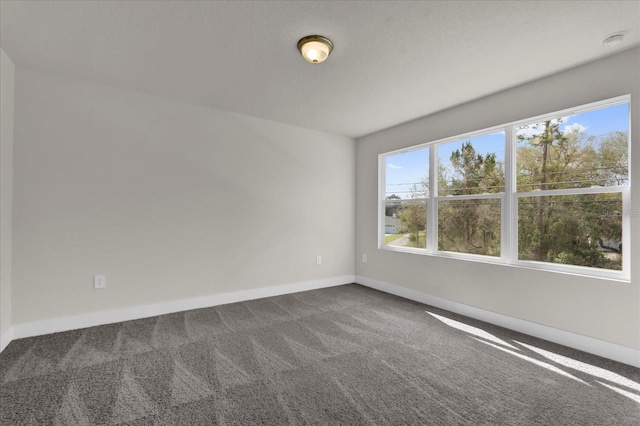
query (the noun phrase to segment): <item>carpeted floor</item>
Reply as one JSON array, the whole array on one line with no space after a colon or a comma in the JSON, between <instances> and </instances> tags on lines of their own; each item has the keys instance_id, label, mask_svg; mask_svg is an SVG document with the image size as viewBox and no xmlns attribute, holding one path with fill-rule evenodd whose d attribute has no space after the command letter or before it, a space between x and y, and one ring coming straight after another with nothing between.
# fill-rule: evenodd
<instances>
[{"instance_id":1,"label":"carpeted floor","mask_svg":"<svg viewBox=\"0 0 640 426\"><path fill-rule=\"evenodd\" d=\"M13 341L0 356L0 425L35 424L87 425L96 424L161 425L340 425L640 425L640 370L354 284L203 309Z\"/></svg>"}]
</instances>

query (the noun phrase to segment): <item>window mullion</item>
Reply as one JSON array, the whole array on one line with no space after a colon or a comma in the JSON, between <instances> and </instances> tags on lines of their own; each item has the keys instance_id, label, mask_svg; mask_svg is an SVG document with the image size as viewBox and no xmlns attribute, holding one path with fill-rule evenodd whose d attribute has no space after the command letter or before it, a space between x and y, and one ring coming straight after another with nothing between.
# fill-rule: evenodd
<instances>
[{"instance_id":1,"label":"window mullion","mask_svg":"<svg viewBox=\"0 0 640 426\"><path fill-rule=\"evenodd\" d=\"M505 194L502 205L502 222L501 227L502 236L501 243L501 258L508 263L512 263L517 257L517 218L516 213L517 203L515 202L516 182L515 170L516 158L516 149L515 126L508 126L504 128L505 134L505 162L504 166L505 180Z\"/></svg>"},{"instance_id":2,"label":"window mullion","mask_svg":"<svg viewBox=\"0 0 640 426\"><path fill-rule=\"evenodd\" d=\"M438 230L437 203L437 181L438 177L437 170L438 165L437 156L437 144L432 144L429 148L429 198L427 202L427 246L426 248L428 252L433 253L437 252Z\"/></svg>"}]
</instances>

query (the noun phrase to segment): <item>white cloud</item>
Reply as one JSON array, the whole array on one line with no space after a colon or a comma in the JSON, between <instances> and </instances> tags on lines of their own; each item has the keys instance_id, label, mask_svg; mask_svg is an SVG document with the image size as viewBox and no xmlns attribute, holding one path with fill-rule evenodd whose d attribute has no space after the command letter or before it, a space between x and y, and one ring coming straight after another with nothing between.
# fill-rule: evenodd
<instances>
[{"instance_id":1,"label":"white cloud","mask_svg":"<svg viewBox=\"0 0 640 426\"><path fill-rule=\"evenodd\" d=\"M577 134L585 132L587 129L587 127L581 124L577 123L571 123L573 124L566 125L563 130L567 133L572 133Z\"/></svg>"},{"instance_id":2,"label":"white cloud","mask_svg":"<svg viewBox=\"0 0 640 426\"><path fill-rule=\"evenodd\" d=\"M389 163L388 167L392 169L402 169L403 167L404 166L399 166L392 163Z\"/></svg>"}]
</instances>

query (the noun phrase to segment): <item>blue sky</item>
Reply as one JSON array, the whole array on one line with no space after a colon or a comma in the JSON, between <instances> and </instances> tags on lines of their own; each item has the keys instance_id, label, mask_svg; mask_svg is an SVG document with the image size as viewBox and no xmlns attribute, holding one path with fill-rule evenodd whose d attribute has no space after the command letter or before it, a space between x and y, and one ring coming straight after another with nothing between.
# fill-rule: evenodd
<instances>
[{"instance_id":1,"label":"blue sky","mask_svg":"<svg viewBox=\"0 0 640 426\"><path fill-rule=\"evenodd\" d=\"M428 176L429 154L428 147L423 149L392 155L386 157L386 195L396 194L403 198L410 198L411 190L414 184L420 185L421 181ZM566 117L563 117L562 130L574 129L583 131L588 135L593 135L597 136L616 131L629 132L629 104L622 104ZM495 153L498 161L504 161L504 132L489 134L476 137L470 139L477 152L484 155L491 152ZM450 156L453 151L461 148L463 142L470 140L467 138L454 142L438 145L439 162L445 166L450 165Z\"/></svg>"},{"instance_id":2,"label":"blue sky","mask_svg":"<svg viewBox=\"0 0 640 426\"><path fill-rule=\"evenodd\" d=\"M420 182L428 177L429 155L429 151L427 147L422 149L408 152L386 157L386 171L387 195L395 194L403 198L410 198L410 192L414 183L420 186Z\"/></svg>"},{"instance_id":3,"label":"blue sky","mask_svg":"<svg viewBox=\"0 0 640 426\"><path fill-rule=\"evenodd\" d=\"M567 125L578 123L586 127L587 134L592 135L600 135L616 131L629 132L629 104L624 104L611 107L588 112L569 117L564 124Z\"/></svg>"}]
</instances>

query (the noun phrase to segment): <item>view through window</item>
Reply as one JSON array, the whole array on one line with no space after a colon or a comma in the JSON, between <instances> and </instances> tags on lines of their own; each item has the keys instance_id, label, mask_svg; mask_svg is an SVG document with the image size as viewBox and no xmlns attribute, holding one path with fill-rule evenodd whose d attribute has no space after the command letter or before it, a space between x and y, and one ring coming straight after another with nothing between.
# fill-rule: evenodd
<instances>
[{"instance_id":1,"label":"view through window","mask_svg":"<svg viewBox=\"0 0 640 426\"><path fill-rule=\"evenodd\" d=\"M384 175L383 200L380 215L384 214L384 222L379 245L386 248L456 256L481 255L498 262L513 263L522 262L543 268L547 265L598 269L607 271L623 271L627 254L623 242L628 236L629 197L629 97L622 97L565 112L497 127L488 131L448 139L381 155L381 171Z\"/></svg>"},{"instance_id":2,"label":"view through window","mask_svg":"<svg viewBox=\"0 0 640 426\"><path fill-rule=\"evenodd\" d=\"M516 133L518 212L518 259L586 266L618 270L622 270L622 220L623 202L622 189L629 185L628 171L629 133L629 104L625 103L569 116L549 118L519 126Z\"/></svg>"},{"instance_id":3,"label":"view through window","mask_svg":"<svg viewBox=\"0 0 640 426\"><path fill-rule=\"evenodd\" d=\"M385 165L388 177L385 192L385 244L398 247L426 248L427 207L429 198L429 148L423 148L387 157Z\"/></svg>"},{"instance_id":4,"label":"view through window","mask_svg":"<svg viewBox=\"0 0 640 426\"><path fill-rule=\"evenodd\" d=\"M437 145L438 159L438 250L496 256L500 256L501 248L501 216L503 196L505 189L504 161L505 157L505 133L501 131Z\"/></svg>"}]
</instances>

